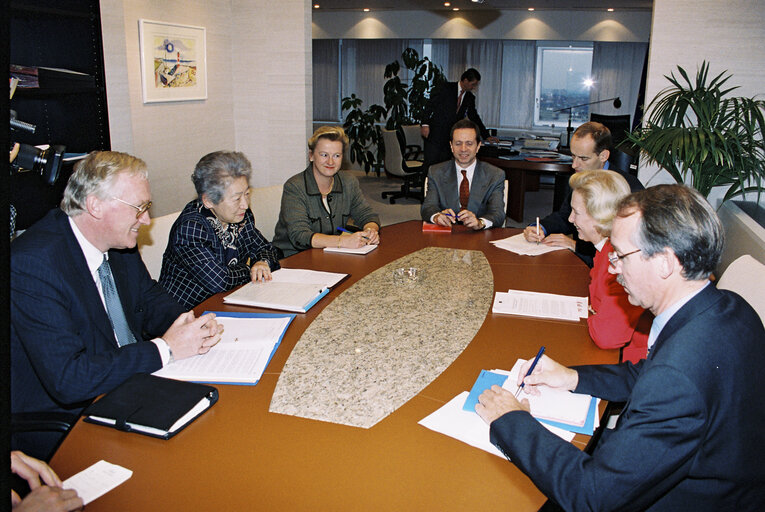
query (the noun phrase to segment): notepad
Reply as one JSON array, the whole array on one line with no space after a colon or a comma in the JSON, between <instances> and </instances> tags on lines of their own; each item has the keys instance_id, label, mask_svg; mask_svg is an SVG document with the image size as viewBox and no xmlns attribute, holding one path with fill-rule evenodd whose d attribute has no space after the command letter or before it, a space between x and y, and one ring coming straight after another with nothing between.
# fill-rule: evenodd
<instances>
[{"instance_id":1,"label":"notepad","mask_svg":"<svg viewBox=\"0 0 765 512\"><path fill-rule=\"evenodd\" d=\"M368 244L358 248L347 248L329 247L323 248L324 252L336 253L355 254L362 255L367 254L373 250L377 249L378 245Z\"/></svg>"},{"instance_id":2,"label":"notepad","mask_svg":"<svg viewBox=\"0 0 765 512\"><path fill-rule=\"evenodd\" d=\"M452 229L451 226L444 226L423 221L422 230L423 232L440 233L451 233Z\"/></svg>"},{"instance_id":3,"label":"notepad","mask_svg":"<svg viewBox=\"0 0 765 512\"><path fill-rule=\"evenodd\" d=\"M306 312L323 297L328 293L330 288L342 280L347 274L298 269L287 269L283 268L272 273L272 281L254 283L250 282L223 298L224 303L274 309L302 313Z\"/></svg>"},{"instance_id":4,"label":"notepad","mask_svg":"<svg viewBox=\"0 0 765 512\"><path fill-rule=\"evenodd\" d=\"M116 487L131 478L133 472L130 470L115 464L101 460L96 463L62 482L62 488L75 490L85 506Z\"/></svg>"},{"instance_id":5,"label":"notepad","mask_svg":"<svg viewBox=\"0 0 765 512\"><path fill-rule=\"evenodd\" d=\"M155 372L154 375L181 380L206 383L256 385L259 381L278 347L290 323L294 318L295 314L239 313L214 312L216 316L216 321L224 327L221 341L207 353L176 361Z\"/></svg>"}]
</instances>

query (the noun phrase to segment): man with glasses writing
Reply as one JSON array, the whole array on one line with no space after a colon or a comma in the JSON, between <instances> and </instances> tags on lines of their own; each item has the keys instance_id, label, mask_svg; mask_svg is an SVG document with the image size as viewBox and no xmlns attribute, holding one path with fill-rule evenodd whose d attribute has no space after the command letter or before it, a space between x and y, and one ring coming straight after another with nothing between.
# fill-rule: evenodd
<instances>
[{"instance_id":1,"label":"man with glasses writing","mask_svg":"<svg viewBox=\"0 0 765 512\"><path fill-rule=\"evenodd\" d=\"M719 263L724 241L722 224L708 202L695 190L679 185L660 185L629 195L622 201L613 222L609 262L632 303L651 310L655 317L648 340L648 358L635 364L564 367L544 355L524 382L527 393L538 393L535 386L544 385L597 396L611 401L626 402L614 429L606 429L591 455L553 435L530 416L528 401L518 402L512 393L496 386L482 394L475 411L490 425L490 439L550 498L565 510L628 510L677 511L760 510L765 502L765 408L760 407L765 363L765 330L755 310L735 293L716 289L708 279ZM519 372L525 376L529 362Z\"/></svg>"},{"instance_id":2,"label":"man with glasses writing","mask_svg":"<svg viewBox=\"0 0 765 512\"><path fill-rule=\"evenodd\" d=\"M60 209L54 209L13 242L11 252L11 408L13 413L40 412L64 412L78 414L96 396L110 391L135 373L152 372L177 359L205 353L220 340L220 328L211 313L196 319L193 312L187 312L150 277L135 247L139 228L151 221L148 212L151 202L146 166L142 160L123 153L92 152L77 165L66 187ZM46 460L61 439L58 433L26 433L12 436L12 447Z\"/></svg>"}]
</instances>

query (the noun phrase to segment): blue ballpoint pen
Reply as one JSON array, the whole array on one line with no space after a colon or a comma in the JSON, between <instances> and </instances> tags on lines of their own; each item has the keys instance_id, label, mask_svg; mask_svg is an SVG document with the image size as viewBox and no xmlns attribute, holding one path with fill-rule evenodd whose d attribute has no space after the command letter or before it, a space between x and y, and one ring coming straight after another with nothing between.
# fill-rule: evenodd
<instances>
[{"instance_id":1,"label":"blue ballpoint pen","mask_svg":"<svg viewBox=\"0 0 765 512\"><path fill-rule=\"evenodd\" d=\"M341 227L337 227L336 230L342 232L352 234L352 232L351 232L346 229ZM362 235L361 235L365 240L369 240L369 237Z\"/></svg>"},{"instance_id":2,"label":"blue ballpoint pen","mask_svg":"<svg viewBox=\"0 0 765 512\"><path fill-rule=\"evenodd\" d=\"M538 352L536 356L528 370L524 378L515 394L515 396L517 399L519 395L525 384L525 378L529 376L532 373L545 350L545 346L542 346Z\"/></svg>"}]
</instances>

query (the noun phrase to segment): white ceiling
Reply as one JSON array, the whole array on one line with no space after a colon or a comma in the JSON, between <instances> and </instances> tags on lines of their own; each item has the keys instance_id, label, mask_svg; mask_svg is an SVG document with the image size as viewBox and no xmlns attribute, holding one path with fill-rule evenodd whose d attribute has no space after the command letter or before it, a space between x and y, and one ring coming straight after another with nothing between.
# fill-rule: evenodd
<instances>
[{"instance_id":1,"label":"white ceiling","mask_svg":"<svg viewBox=\"0 0 765 512\"><path fill-rule=\"evenodd\" d=\"M457 7L461 10L511 10L516 9L525 10L532 6L537 10L604 10L608 8L613 8L618 11L648 11L652 9L653 0L484 0L480 3L469 0L450 0L452 6L446 7L442 4L447 0L312 0L313 4L319 4L321 10L345 11L359 11L367 7L374 11L385 10L420 10L443 11Z\"/></svg>"}]
</instances>

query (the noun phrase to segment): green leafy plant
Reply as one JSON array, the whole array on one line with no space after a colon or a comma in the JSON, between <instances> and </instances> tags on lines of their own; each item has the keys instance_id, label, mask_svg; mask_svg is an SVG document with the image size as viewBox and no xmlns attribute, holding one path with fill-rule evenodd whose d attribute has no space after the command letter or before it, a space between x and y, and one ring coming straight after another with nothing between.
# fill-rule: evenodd
<instances>
[{"instance_id":1,"label":"green leafy plant","mask_svg":"<svg viewBox=\"0 0 765 512\"><path fill-rule=\"evenodd\" d=\"M765 185L765 146L763 142L765 102L754 98L725 97L738 87L725 87L732 75L725 71L714 77L709 78L709 63L703 61L693 81L683 68L678 66L678 77L673 73L665 77L672 84L663 90L652 100L647 109L649 115L641 127L627 135L629 139L651 163L655 163L668 171L677 182L690 184L706 197L714 187L726 187L723 201L751 192L761 194Z\"/></svg>"},{"instance_id":2,"label":"green leafy plant","mask_svg":"<svg viewBox=\"0 0 765 512\"><path fill-rule=\"evenodd\" d=\"M341 104L343 111L348 111L343 126L349 141L349 152L351 162L357 163L368 173L373 166L381 166L384 158L384 146L382 140L382 133L376 123L382 122L386 114L385 108L376 104L370 105L365 111L362 107L362 100L352 93L351 96L343 98ZM378 149L374 154L371 149L374 145Z\"/></svg>"},{"instance_id":3,"label":"green leafy plant","mask_svg":"<svg viewBox=\"0 0 765 512\"><path fill-rule=\"evenodd\" d=\"M420 58L418 52L411 48L406 48L401 56L404 66L414 73L408 87L398 75L402 68L397 59L386 66L384 76L387 80L383 87L385 108L387 117L386 128L390 130L394 130L405 124L418 124L422 122L428 98L433 89L447 80L440 67L436 65L426 57Z\"/></svg>"}]
</instances>

